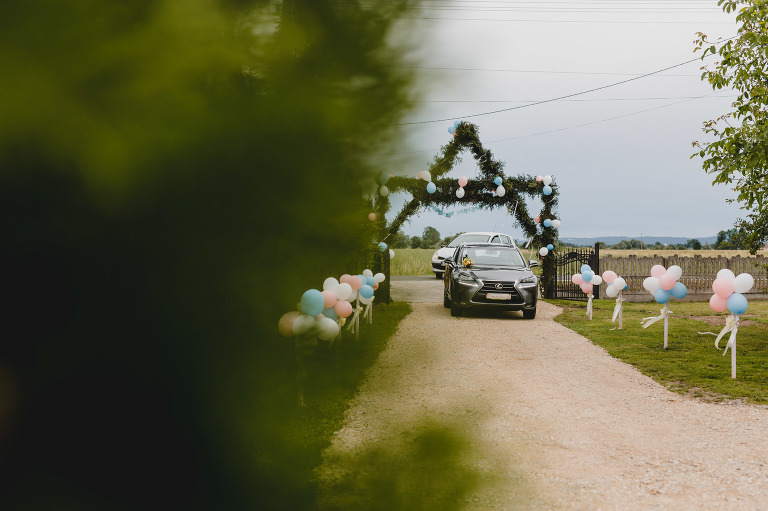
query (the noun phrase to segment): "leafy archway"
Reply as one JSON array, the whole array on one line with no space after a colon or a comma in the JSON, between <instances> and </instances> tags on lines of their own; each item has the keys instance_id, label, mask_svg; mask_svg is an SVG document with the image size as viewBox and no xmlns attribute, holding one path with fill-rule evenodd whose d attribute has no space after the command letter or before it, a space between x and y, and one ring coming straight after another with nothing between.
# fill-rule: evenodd
<instances>
[{"instance_id":1,"label":"leafy archway","mask_svg":"<svg viewBox=\"0 0 768 511\"><path fill-rule=\"evenodd\" d=\"M495 160L491 151L484 148L479 138L477 125L461 122L456 125L452 141L443 147L428 169L435 189L431 194L424 179L398 176L383 180L387 194L378 193L373 201L379 240L392 240L402 224L421 208L432 206L452 206L458 204L478 206L489 209L505 207L535 247L544 247L550 244L554 246L557 239L557 228L544 226L544 219L556 219L555 211L558 201L558 189L554 182L550 183L551 195L543 195L545 184L531 175L507 176L503 173L503 163ZM469 150L477 163L479 171L476 177L469 178L461 198L457 197L456 191L459 187L455 179L443 177L460 161L460 152ZM388 225L385 216L390 208L389 192L409 192L412 198ZM549 296L554 283L556 268L554 257L542 257L542 285L545 295ZM523 199L526 195L533 198L542 198L543 207L540 213L540 224L531 216ZM497 185L493 180L501 177L501 185L505 190L504 196L496 194Z\"/></svg>"}]
</instances>

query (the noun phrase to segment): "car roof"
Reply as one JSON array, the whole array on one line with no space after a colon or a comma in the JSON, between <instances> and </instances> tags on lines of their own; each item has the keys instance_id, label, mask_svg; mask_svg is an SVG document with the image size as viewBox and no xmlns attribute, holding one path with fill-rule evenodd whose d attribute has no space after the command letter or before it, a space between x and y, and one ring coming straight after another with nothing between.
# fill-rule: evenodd
<instances>
[{"instance_id":1,"label":"car roof","mask_svg":"<svg viewBox=\"0 0 768 511\"><path fill-rule=\"evenodd\" d=\"M508 234L499 232L492 232L478 231L474 231L472 232L468 232L460 233L462 234L455 236L458 237L464 235L485 235L489 236L496 235L503 235L508 236L512 239L512 236Z\"/></svg>"},{"instance_id":2,"label":"car roof","mask_svg":"<svg viewBox=\"0 0 768 511\"><path fill-rule=\"evenodd\" d=\"M510 247L517 248L517 245L502 244L498 243L478 242L474 242L470 243L463 243L458 246L461 247Z\"/></svg>"}]
</instances>

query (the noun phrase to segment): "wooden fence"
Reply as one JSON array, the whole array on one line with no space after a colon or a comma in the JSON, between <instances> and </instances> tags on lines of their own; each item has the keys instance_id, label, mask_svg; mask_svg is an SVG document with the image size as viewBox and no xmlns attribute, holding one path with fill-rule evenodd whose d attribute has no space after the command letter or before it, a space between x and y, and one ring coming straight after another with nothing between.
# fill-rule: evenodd
<instances>
[{"instance_id":1,"label":"wooden fence","mask_svg":"<svg viewBox=\"0 0 768 511\"><path fill-rule=\"evenodd\" d=\"M688 289L686 300L708 300L713 293L711 286L719 270L726 268L732 270L734 274L749 273L754 277L755 284L747 295L750 298L768 298L768 275L766 271L768 257L759 255L755 257L704 257L697 255L690 257L682 257L675 255L667 257L639 257L632 255L625 257L613 257L609 255L600 257L600 273L611 270L626 280L628 288L623 294L626 300L632 302L653 301L652 295L642 287L642 283L650 274L651 267L658 264L667 268L675 264L682 268L683 274L680 280Z\"/></svg>"}]
</instances>

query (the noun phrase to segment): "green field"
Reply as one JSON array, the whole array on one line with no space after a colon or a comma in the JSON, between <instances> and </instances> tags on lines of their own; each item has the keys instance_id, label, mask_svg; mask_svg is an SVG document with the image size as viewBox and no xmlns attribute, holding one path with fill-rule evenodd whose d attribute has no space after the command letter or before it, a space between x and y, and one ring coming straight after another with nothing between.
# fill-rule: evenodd
<instances>
[{"instance_id":1,"label":"green field","mask_svg":"<svg viewBox=\"0 0 768 511\"><path fill-rule=\"evenodd\" d=\"M642 318L659 315L660 306L655 303L624 303L624 330L609 330L617 325L610 323L615 300L594 300L593 320L589 321L585 313L586 303L561 300L546 300L565 309L555 320L586 337L615 357L634 366L643 373L675 392L714 401L732 398L763 404L768 404L768 301L750 300L748 312L741 317L737 338L737 379L731 379L731 350L725 355L714 347L715 336L698 334L705 331L719 333L725 324L726 314L712 312L707 302L671 302L670 307L668 350L663 350L663 322L658 322L645 329L640 327ZM728 333L720 342L720 349L724 348L728 338Z\"/></svg>"},{"instance_id":2,"label":"green field","mask_svg":"<svg viewBox=\"0 0 768 511\"><path fill-rule=\"evenodd\" d=\"M403 248L401 249L394 249L395 253L395 257L391 260L390 267L391 275L432 275L431 262L431 257L437 249L420 249Z\"/></svg>"}]
</instances>

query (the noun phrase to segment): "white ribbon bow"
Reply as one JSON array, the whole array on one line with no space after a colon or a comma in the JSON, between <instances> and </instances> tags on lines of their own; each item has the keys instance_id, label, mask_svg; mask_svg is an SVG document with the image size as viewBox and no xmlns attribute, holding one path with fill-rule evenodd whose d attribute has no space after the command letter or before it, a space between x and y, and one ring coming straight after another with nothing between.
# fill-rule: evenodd
<instances>
[{"instance_id":1,"label":"white ribbon bow","mask_svg":"<svg viewBox=\"0 0 768 511\"><path fill-rule=\"evenodd\" d=\"M642 324L642 328L646 328L658 321L665 319L673 311L669 311L667 307L665 307L660 310L660 316L647 317L642 319L645 323Z\"/></svg>"},{"instance_id":2,"label":"white ribbon bow","mask_svg":"<svg viewBox=\"0 0 768 511\"><path fill-rule=\"evenodd\" d=\"M355 310L353 315L350 318L350 324L347 329L351 332L354 333L356 332L356 327L358 323L358 319L363 309L360 305Z\"/></svg>"},{"instance_id":3,"label":"white ribbon bow","mask_svg":"<svg viewBox=\"0 0 768 511\"><path fill-rule=\"evenodd\" d=\"M616 320L619 314L622 309L624 299L620 297L619 296L616 300L616 304L613 313L612 319L612 323L616 322Z\"/></svg>"},{"instance_id":4,"label":"white ribbon bow","mask_svg":"<svg viewBox=\"0 0 768 511\"><path fill-rule=\"evenodd\" d=\"M367 304L364 312L362 317L367 320L369 324L372 324L373 301L376 297L372 297L371 302Z\"/></svg>"},{"instance_id":5,"label":"white ribbon bow","mask_svg":"<svg viewBox=\"0 0 768 511\"><path fill-rule=\"evenodd\" d=\"M739 324L739 318L732 314L727 317L725 326L718 335L711 332L697 332L702 335L717 335L715 343L715 347L719 350L719 341L723 338L726 333L731 332L731 334L723 352L723 356L726 354L729 347L732 349L735 342Z\"/></svg>"}]
</instances>

